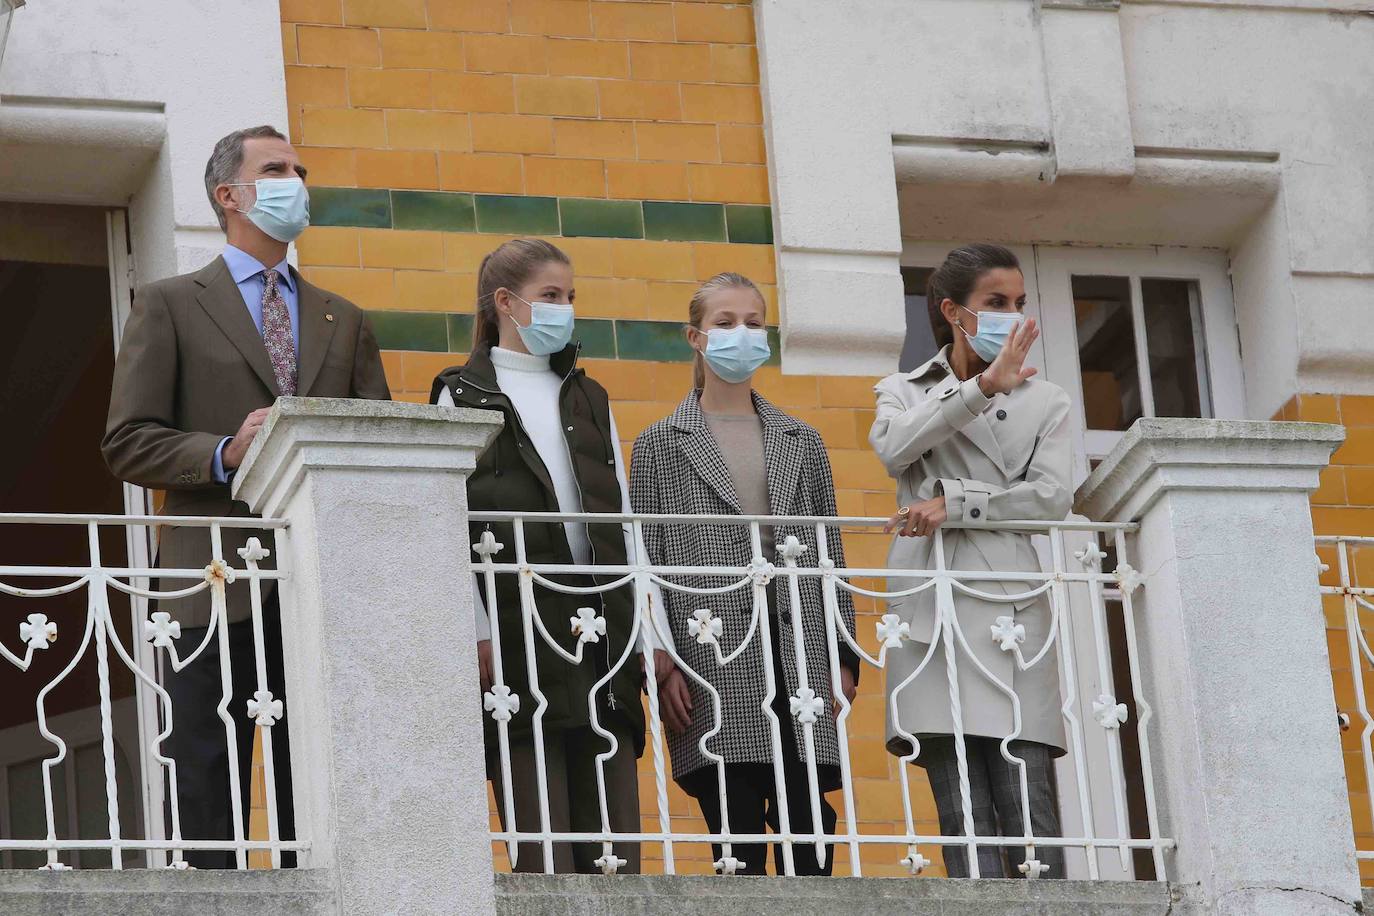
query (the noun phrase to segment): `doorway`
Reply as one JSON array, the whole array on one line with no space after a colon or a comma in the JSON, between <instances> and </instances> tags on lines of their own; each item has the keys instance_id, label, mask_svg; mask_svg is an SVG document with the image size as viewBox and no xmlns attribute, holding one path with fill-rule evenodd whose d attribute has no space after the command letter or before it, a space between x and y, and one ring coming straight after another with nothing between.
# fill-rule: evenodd
<instances>
[{"instance_id":1,"label":"doorway","mask_svg":"<svg viewBox=\"0 0 1374 916\"><path fill-rule=\"evenodd\" d=\"M110 476L100 452L111 385L121 302L127 312L128 263L124 212L85 207L0 203L0 424L11 447L0 449L0 513L59 513L119 515L145 511L146 497ZM0 620L21 621L38 612L57 624L58 638L44 651L36 652L27 673L0 662L0 763L0 838L43 839L48 832L42 761L56 757L58 748L38 730L39 691L59 680L42 700L47 728L67 744L65 758L50 769L53 818L58 839L108 839L111 809L99 710L98 676L90 649L68 675L60 677L80 647L88 613L86 588L40 599L0 593ZM142 783L139 695L133 676L111 652L110 677L115 800L122 836L142 838L149 819ZM90 562L89 532L83 524L0 523L0 565L78 566ZM116 524L97 529L101 561L106 566L135 566L147 563L146 535ZM133 638L133 608L128 597L113 590L108 597L118 639L133 652L142 642ZM63 865L88 868L111 867L109 852L70 850L58 856ZM33 868L47 861L43 851L6 850L0 854L0 867ZM31 588L55 587L74 577L12 579L8 584ZM142 864L142 854L126 850L119 866Z\"/></svg>"}]
</instances>

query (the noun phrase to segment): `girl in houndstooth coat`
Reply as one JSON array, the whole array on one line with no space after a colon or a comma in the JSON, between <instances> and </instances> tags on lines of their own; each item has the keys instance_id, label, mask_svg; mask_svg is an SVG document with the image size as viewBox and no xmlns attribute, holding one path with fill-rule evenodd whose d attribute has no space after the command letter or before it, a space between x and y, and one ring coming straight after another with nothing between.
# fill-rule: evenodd
<instances>
[{"instance_id":1,"label":"girl in houndstooth coat","mask_svg":"<svg viewBox=\"0 0 1374 916\"><path fill-rule=\"evenodd\" d=\"M678 658L691 670L685 671L660 650L654 659L662 716L668 727L674 779L698 801L712 833L722 830L721 771L730 833L759 835L780 829L780 807L785 806L792 833L811 833L814 809L821 813L820 831L833 833L837 817L823 795L839 786L839 754L831 686L835 683L852 700L858 675L858 659L838 635L839 678L832 678L821 583L815 576L800 579L799 603L804 664L798 664L789 582L780 576L768 585L768 638L760 621L740 655L722 667L713 645L699 641L701 608L720 622L719 649L728 657L749 634L755 599L752 585L707 596L664 588L665 615ZM815 429L781 412L751 389L752 375L768 358L764 300L752 282L737 274L721 274L706 282L691 299L688 341L697 352L696 385L673 414L651 426L635 442L631 467L631 503L636 514L835 516L835 494L825 446ZM653 565L749 567L756 557L749 525L644 525L644 545ZM782 567L776 548L794 536L805 548L798 565L813 566L819 561L815 526L786 525L759 531L763 559ZM806 759L804 727L792 713L792 700L802 689L803 670L808 690L823 701L812 727L817 778L814 795ZM764 874L767 844L735 842L727 859L721 846L712 846L719 870ZM831 855L819 865L816 845L797 843L794 853L795 874L830 874ZM718 588L740 581L740 576L679 576L668 581L693 588ZM827 528L828 557L840 568L845 562L838 528ZM839 591L838 614L852 634L855 610L848 592ZM769 642L776 696L768 700L764 640ZM775 873L784 873L784 853L776 846ZM703 681L719 694L720 715ZM721 768L701 749L705 747L724 761Z\"/></svg>"}]
</instances>

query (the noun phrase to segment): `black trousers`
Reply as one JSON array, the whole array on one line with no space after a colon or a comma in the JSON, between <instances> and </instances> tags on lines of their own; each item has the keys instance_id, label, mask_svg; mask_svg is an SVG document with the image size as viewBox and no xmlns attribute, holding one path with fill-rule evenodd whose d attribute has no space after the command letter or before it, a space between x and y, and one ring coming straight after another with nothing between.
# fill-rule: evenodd
<instances>
[{"instance_id":1,"label":"black trousers","mask_svg":"<svg viewBox=\"0 0 1374 916\"><path fill-rule=\"evenodd\" d=\"M1019 767L1002 756L998 739L969 735L965 742L974 830L978 836L1014 836L1024 833L1021 799ZM936 803L941 831L944 835L966 835L954 737L939 736L923 739L918 763L926 768ZM1040 838L1061 836L1054 767L1048 746L1035 742L1011 741L1008 750L1015 757L1025 761L1032 833ZM1024 845L978 846L978 865L981 878L1021 878L1019 867L1026 859ZM943 854L948 877L965 878L970 876L966 846L946 845ZM1063 847L1036 846L1035 859L1050 867L1041 878L1064 878Z\"/></svg>"},{"instance_id":2,"label":"black trousers","mask_svg":"<svg viewBox=\"0 0 1374 916\"><path fill-rule=\"evenodd\" d=\"M772 765L752 763L727 763L725 767L726 801L731 832L758 834L780 831L778 793ZM792 832L812 833L813 823L808 779L805 765L791 755L784 755L784 789ZM710 832L721 831L722 821L715 768L706 768L690 775L681 785L698 801ZM735 873L749 875L765 875L769 844L773 847L775 875L785 875L783 844L749 843L732 843L732 855L743 863ZM824 866L817 864L815 844L807 842L793 845L794 871L796 875L832 875L834 846L827 845ZM820 804L823 832L834 834L838 815L822 794ZM718 861L723 855L722 845L712 843L713 859Z\"/></svg>"},{"instance_id":3,"label":"black trousers","mask_svg":"<svg viewBox=\"0 0 1374 916\"><path fill-rule=\"evenodd\" d=\"M164 667L164 686L171 698L173 729L165 744L169 756L176 760L178 805L182 837L187 840L233 839L228 743L225 726L217 711L222 695L219 639L213 635L204 653L180 672ZM258 689L251 619L228 625L232 695L226 709L234 722L245 838L250 814L253 744L257 726L247 713L247 703ZM295 839L288 728L291 706L285 695L279 606L274 589L270 597L264 596L263 619L268 688L276 699L283 699L284 715L271 727L279 833L282 839ZM195 868L235 868L237 860L231 851L186 851L183 858ZM189 655L205 636L206 628L183 628L177 651ZM295 867L295 852L282 852L282 867Z\"/></svg>"},{"instance_id":4,"label":"black trousers","mask_svg":"<svg viewBox=\"0 0 1374 916\"><path fill-rule=\"evenodd\" d=\"M780 643L780 627L775 616L770 627L776 692L771 708L779 719L784 785L779 793L772 763L726 763L724 767L727 811L731 833L780 832L779 795L786 799L791 831L805 833L814 831L807 766L797 755L794 723L786 694ZM687 774L678 784L698 801L710 832L720 832L722 825L717 769L712 765ZM793 849L795 875L831 875L833 871L833 846L827 846L824 866L817 864L815 843L795 843ZM732 855L743 863L736 874L765 875L769 843L731 844ZM822 793L820 797L821 831L833 835L838 818L834 809ZM839 783L833 767L818 765L818 781L822 787ZM775 875L785 874L782 843L773 845ZM719 861L724 853L720 844L712 844L713 860ZM776 607L774 596L770 591L770 606ZM820 692L828 697L828 688Z\"/></svg>"}]
</instances>

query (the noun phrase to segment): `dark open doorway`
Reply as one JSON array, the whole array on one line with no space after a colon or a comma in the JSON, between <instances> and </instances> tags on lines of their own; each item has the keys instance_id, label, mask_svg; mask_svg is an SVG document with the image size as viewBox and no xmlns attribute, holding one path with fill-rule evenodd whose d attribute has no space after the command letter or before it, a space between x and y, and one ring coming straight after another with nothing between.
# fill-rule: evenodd
<instances>
[{"instance_id":1,"label":"dark open doorway","mask_svg":"<svg viewBox=\"0 0 1374 916\"><path fill-rule=\"evenodd\" d=\"M6 204L0 206L0 430L7 447L0 450L0 513L70 513L122 515L125 510L123 487L107 471L99 450L109 396L115 348L104 209ZM13 651L18 624L38 612L57 624L57 639L35 655L27 673L0 660L0 794L0 837L39 840L48 834L42 762L58 755L58 748L40 733L37 721L38 697L81 649L88 613L88 590L84 587L57 597L31 598L0 594L0 635ZM57 838L108 838L110 834L95 648L88 644L80 662L43 700L48 728L67 744L65 759L51 768L53 816ZM110 651L110 687L119 819L123 836L143 837L134 677ZM89 532L83 525L0 524L0 566L78 566L90 562ZM99 530L101 561L108 566L128 565L125 528L106 525ZM118 639L132 648L129 599L111 590L109 600ZM7 851L0 855L0 867L36 867L47 860L43 852ZM108 853L63 852L62 862L89 868L110 865ZM54 587L74 577L0 577L9 584L27 588ZM125 853L125 865L140 864L141 854Z\"/></svg>"}]
</instances>

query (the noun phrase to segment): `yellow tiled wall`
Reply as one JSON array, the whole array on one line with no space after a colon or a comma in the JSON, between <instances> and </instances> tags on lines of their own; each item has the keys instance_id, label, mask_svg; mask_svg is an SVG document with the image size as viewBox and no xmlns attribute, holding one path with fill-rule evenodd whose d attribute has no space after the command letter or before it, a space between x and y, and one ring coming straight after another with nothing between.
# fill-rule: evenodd
<instances>
[{"instance_id":1,"label":"yellow tiled wall","mask_svg":"<svg viewBox=\"0 0 1374 916\"><path fill-rule=\"evenodd\" d=\"M281 0L291 132L317 186L469 192L488 194L756 205L769 204L752 10L747 3L567 0ZM305 234L297 248L307 277L373 310L471 311L479 260L509 234L318 226ZM574 260L580 318L685 321L688 297L701 280L728 268L758 281L777 321L772 245L614 238L556 238ZM873 408L872 379L797 377L766 367L758 376L758 389L781 408L817 427L830 449L842 515L888 514L895 499L890 480L865 444ZM583 365L610 392L625 450L644 427L671 412L690 387L689 363L590 358ZM851 729L862 831L898 832L901 804L895 762L882 747L881 676L864 677ZM395 397L424 402L436 372L465 358L458 352L384 351L388 378ZM881 566L887 545L879 535L846 534L851 563ZM704 829L693 802L673 788L670 807L677 829ZM934 811L923 774L911 774L921 830L935 832ZM902 849L866 851L866 874L899 874ZM649 757L641 765L643 826L659 829ZM679 871L708 873L709 848L678 848ZM875 619L872 606L862 607L858 635L872 648ZM646 844L646 870L662 868L659 848ZM846 851L839 850L839 873L847 872Z\"/></svg>"},{"instance_id":2,"label":"yellow tiled wall","mask_svg":"<svg viewBox=\"0 0 1374 916\"><path fill-rule=\"evenodd\" d=\"M1346 429L1346 441L1333 457L1331 466L1322 473L1319 489L1311 497L1314 532L1318 535L1374 536L1374 396L1301 395L1290 400L1276 419L1343 424ZM1344 600L1339 596L1326 596L1324 606L1336 705L1332 712L1334 729L1338 710L1350 715L1351 725L1341 736L1358 850L1374 850L1374 821L1371 814L1371 798L1361 751L1364 723L1356 694L1355 677L1360 676L1366 696L1374 699L1374 672L1367 663L1352 669ZM1367 587L1374 585L1374 547L1350 550L1352 584ZM1320 578L1324 585L1340 585L1335 547L1317 551L1327 569ZM1360 862L1363 884L1374 885L1374 862ZM1374 640L1374 633L1365 627L1365 640ZM1369 612L1360 610L1359 615L1369 620Z\"/></svg>"},{"instance_id":3,"label":"yellow tiled wall","mask_svg":"<svg viewBox=\"0 0 1374 916\"><path fill-rule=\"evenodd\" d=\"M767 205L769 201L752 11L747 3L652 0L280 0L291 133L317 187L624 201ZM371 225L317 225L298 244L301 266L309 278L382 315L471 312L480 257L510 236L501 232L390 228ZM694 285L722 269L742 271L761 285L776 324L775 271L771 244L563 236L555 239L575 260L580 320L680 322ZM831 453L840 511L844 515L885 515L893 509L893 487L865 443L873 407L872 379L786 376L769 367L757 377L761 393L820 431ZM1350 436L1312 501L1317 533L1374 534L1374 398L1302 396L1286 406L1280 418L1345 422ZM868 671L850 723L861 832L892 833L901 830L898 764L883 748L882 678ZM600 357L584 365L610 391L625 449L645 426L670 412L689 388L689 364ZM1344 739L1360 848L1374 848L1369 793L1358 749L1358 725L1340 602L1328 604L1328 626L1338 705L1357 719ZM395 397L424 402L436 371L464 360L461 351L389 349L382 354ZM881 566L887 542L879 535L847 533L851 564ZM934 810L923 774L910 773L920 831L936 832ZM865 850L865 874L901 875L899 847ZM669 803L676 829L702 830L694 804L674 788ZM659 829L648 757L640 769L645 830ZM676 852L680 872L710 872L708 849L688 846ZM873 650L874 606L861 604L858 636ZM263 832L261 768L255 768L254 835ZM1374 550L1359 554L1356 568L1374 583ZM660 850L646 844L646 870L661 868ZM847 851L839 848L837 873L847 873Z\"/></svg>"}]
</instances>

